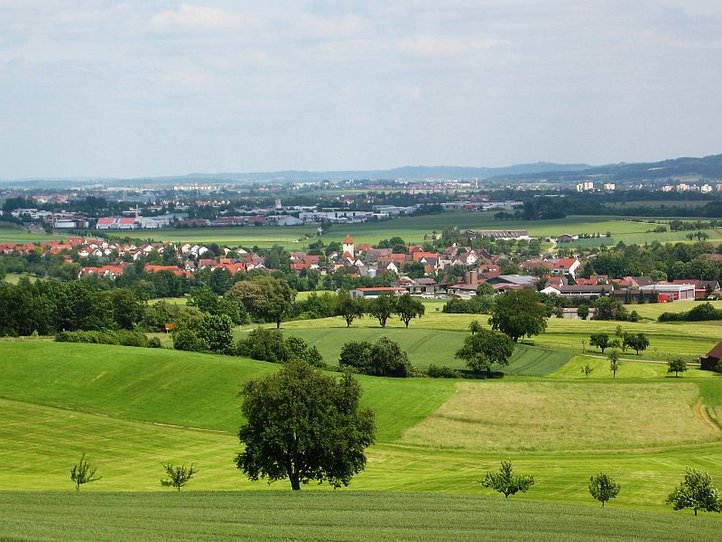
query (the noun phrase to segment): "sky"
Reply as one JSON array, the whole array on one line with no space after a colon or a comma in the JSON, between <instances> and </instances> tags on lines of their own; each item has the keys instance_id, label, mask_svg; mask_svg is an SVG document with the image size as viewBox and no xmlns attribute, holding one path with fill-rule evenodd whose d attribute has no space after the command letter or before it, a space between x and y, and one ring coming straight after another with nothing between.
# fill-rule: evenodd
<instances>
[{"instance_id":1,"label":"sky","mask_svg":"<svg viewBox=\"0 0 722 542\"><path fill-rule=\"evenodd\" d=\"M381 169L405 165L499 166L540 161L599 164L722 154L722 2L715 0L416 0L220 1L0 0L0 178L125 177L172 175L200 172Z\"/></svg>"}]
</instances>

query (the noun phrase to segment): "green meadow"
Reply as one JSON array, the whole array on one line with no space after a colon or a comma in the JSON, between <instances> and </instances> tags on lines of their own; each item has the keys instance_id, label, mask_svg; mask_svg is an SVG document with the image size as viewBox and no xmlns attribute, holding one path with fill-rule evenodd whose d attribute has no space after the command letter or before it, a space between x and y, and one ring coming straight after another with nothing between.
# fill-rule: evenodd
<instances>
[{"instance_id":1,"label":"green meadow","mask_svg":"<svg viewBox=\"0 0 722 542\"><path fill-rule=\"evenodd\" d=\"M402 217L390 220L357 224L334 224L320 238L327 243L334 241L339 242L349 233L355 242L374 244L382 239L399 236L408 242L421 243L427 235L454 226L464 229L483 230L527 229L531 237L555 237L564 233L572 235L600 233L601 238L581 239L568 246L585 246L614 245L621 241L627 244L657 241L662 242L688 241L686 237L687 232L673 232L655 233L651 231L659 224L649 221L639 222L612 216L571 216L564 219L537 221L499 221L494 219L494 212L462 212L456 211L433 215ZM316 226L310 226L184 229L138 232L138 236L158 241L200 243L216 242L226 246L267 247L275 244L283 246L290 250L302 250L316 238ZM719 232L715 230L705 230L712 239L719 237ZM126 236L125 232L111 235ZM605 237L608 231L611 237Z\"/></svg>"},{"instance_id":2,"label":"green meadow","mask_svg":"<svg viewBox=\"0 0 722 542\"><path fill-rule=\"evenodd\" d=\"M0 498L4 512L0 517L0 539L100 539L157 538L219 539L235 537L352 540L366 533L373 539L480 539L537 540L546 533L558 540L653 539L660 540L711 540L722 525L717 514L693 519L691 512L673 512L663 501L689 466L710 472L718 487L722 482L722 376L692 367L678 379L666 374L665 356L675 351L698 355L717 340L715 324L622 323L624 330L648 332L652 346L643 356L625 353L617 377L612 379L606 358L593 348L582 353L581 339L601 329L613 333L617 323L551 320L547 332L517 347L504 378L491 380L359 378L364 392L362 403L376 412L377 440L367 451L368 467L342 491L312 484L294 496L284 483L249 482L233 465L238 448L237 429L242 422L239 391L246 380L278 370L277 365L240 358L157 349L65 343L29 338L0 340L0 443ZM349 340L372 340L384 334L399 342L419 368L432 363L461 367L452 355L462 342L469 322L480 315L450 315L432 311L406 329L395 319L383 330L374 319L360 319L347 329L340 318L283 323L283 330L316 345L330 364L335 364L341 345ZM478 484L481 476L509 457L518 471L533 474L537 483L528 492L507 500ZM194 464L199 471L182 493L159 491L163 462ZM605 471L623 485L619 497L602 509L587 493L589 475ZM103 478L75 494L68 470L86 452ZM76 503L87 503L81 516L67 512ZM594 369L587 379L580 370L588 362Z\"/></svg>"},{"instance_id":3,"label":"green meadow","mask_svg":"<svg viewBox=\"0 0 722 542\"><path fill-rule=\"evenodd\" d=\"M0 243L20 243L31 242L35 243L43 241L58 239L62 239L65 235L56 233L49 234L29 232L27 228L21 227L5 222L0 222Z\"/></svg>"}]
</instances>

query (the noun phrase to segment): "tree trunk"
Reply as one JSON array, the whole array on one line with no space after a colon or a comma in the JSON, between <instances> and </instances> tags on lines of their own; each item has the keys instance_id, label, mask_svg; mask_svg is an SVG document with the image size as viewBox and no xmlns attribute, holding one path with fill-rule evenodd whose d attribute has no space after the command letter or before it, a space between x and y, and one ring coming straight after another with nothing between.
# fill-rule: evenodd
<instances>
[{"instance_id":1,"label":"tree trunk","mask_svg":"<svg viewBox=\"0 0 722 542\"><path fill-rule=\"evenodd\" d=\"M289 475L290 482L291 484L292 490L297 491L295 490L300 490L300 484L298 474L294 472L290 472Z\"/></svg>"}]
</instances>

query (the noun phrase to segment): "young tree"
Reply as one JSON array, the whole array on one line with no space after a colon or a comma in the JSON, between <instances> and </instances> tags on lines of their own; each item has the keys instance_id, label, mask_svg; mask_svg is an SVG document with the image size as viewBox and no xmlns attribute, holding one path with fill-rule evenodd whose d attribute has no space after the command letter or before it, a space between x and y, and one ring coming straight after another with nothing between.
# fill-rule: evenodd
<instances>
[{"instance_id":1,"label":"young tree","mask_svg":"<svg viewBox=\"0 0 722 542\"><path fill-rule=\"evenodd\" d=\"M193 465L186 467L185 465L175 466L172 464L163 464L167 478L160 481L161 485L164 487L172 487L179 491L192 477L197 472Z\"/></svg>"},{"instance_id":2,"label":"young tree","mask_svg":"<svg viewBox=\"0 0 722 542\"><path fill-rule=\"evenodd\" d=\"M668 361L667 373L675 372L675 377L678 377L678 373L687 371L687 363L682 357L678 356Z\"/></svg>"},{"instance_id":3,"label":"young tree","mask_svg":"<svg viewBox=\"0 0 722 542\"><path fill-rule=\"evenodd\" d=\"M610 366L610 370L613 374L613 378L616 378L616 372L618 371L620 364L620 355L618 350L612 350L608 355Z\"/></svg>"},{"instance_id":4,"label":"young tree","mask_svg":"<svg viewBox=\"0 0 722 542\"><path fill-rule=\"evenodd\" d=\"M419 300L414 298L408 293L399 297L396 301L396 311L399 315L401 320L405 323L407 329L412 318L424 316L425 311L425 305Z\"/></svg>"},{"instance_id":5,"label":"young tree","mask_svg":"<svg viewBox=\"0 0 722 542\"><path fill-rule=\"evenodd\" d=\"M398 343L384 336L371 345L369 352L367 374L376 376L407 377L413 372L413 368L405 351L402 350Z\"/></svg>"},{"instance_id":6,"label":"young tree","mask_svg":"<svg viewBox=\"0 0 722 542\"><path fill-rule=\"evenodd\" d=\"M592 372L593 372L593 369L588 362L581 369L582 375L583 373L587 379Z\"/></svg>"},{"instance_id":7,"label":"young tree","mask_svg":"<svg viewBox=\"0 0 722 542\"><path fill-rule=\"evenodd\" d=\"M76 484L76 491L79 491L81 485L99 480L102 478L96 475L97 468L90 463L86 458L86 454L83 453L78 464L74 465L71 470L70 477L72 481Z\"/></svg>"},{"instance_id":8,"label":"young tree","mask_svg":"<svg viewBox=\"0 0 722 542\"><path fill-rule=\"evenodd\" d=\"M468 368L474 373L479 374L485 370L490 377L491 374L491 368L494 364L503 365L508 365L509 359L513 353L514 347L513 341L506 335L489 330L480 329L477 333L465 337L464 346L456 352L455 357L465 361Z\"/></svg>"},{"instance_id":9,"label":"young tree","mask_svg":"<svg viewBox=\"0 0 722 542\"><path fill-rule=\"evenodd\" d=\"M636 334L625 334L623 338L623 345L633 349L636 353L638 355L650 345L649 340L646 335L642 333Z\"/></svg>"},{"instance_id":10,"label":"young tree","mask_svg":"<svg viewBox=\"0 0 722 542\"><path fill-rule=\"evenodd\" d=\"M288 477L293 490L299 490L301 485L313 480L320 482L326 481L334 487L347 486L352 476L365 468L366 460L364 449L374 442L375 425L373 412L359 407L361 387L348 371L338 381L301 361L292 360L275 373L248 381L242 391L243 401L242 412L246 422L239 430L239 440L246 447L235 458L236 466L252 480L267 478L272 482Z\"/></svg>"},{"instance_id":11,"label":"young tree","mask_svg":"<svg viewBox=\"0 0 722 542\"><path fill-rule=\"evenodd\" d=\"M498 473L487 472L485 476L480 482L483 486L497 491L505 495L505 498L518 492L525 492L535 483L532 475L514 475L512 465L510 460L502 460L500 468Z\"/></svg>"},{"instance_id":12,"label":"young tree","mask_svg":"<svg viewBox=\"0 0 722 542\"><path fill-rule=\"evenodd\" d=\"M367 313L374 317L379 321L380 327L384 328L387 320L395 311L395 300L392 296L384 294L374 299L369 300L366 307Z\"/></svg>"},{"instance_id":13,"label":"young tree","mask_svg":"<svg viewBox=\"0 0 722 542\"><path fill-rule=\"evenodd\" d=\"M604 333L595 333L591 335L589 341L590 346L593 346L599 348L603 354L606 348L610 346L610 339L608 334Z\"/></svg>"},{"instance_id":14,"label":"young tree","mask_svg":"<svg viewBox=\"0 0 722 542\"><path fill-rule=\"evenodd\" d=\"M500 331L508 335L514 343L524 336L538 335L547 328L547 316L545 306L540 300L538 293L534 289L525 288L520 290L507 292L497 296L490 321L492 329Z\"/></svg>"},{"instance_id":15,"label":"young tree","mask_svg":"<svg viewBox=\"0 0 722 542\"><path fill-rule=\"evenodd\" d=\"M471 333L473 335L483 329L481 324L480 324L478 320L472 320L469 325L468 329Z\"/></svg>"},{"instance_id":16,"label":"young tree","mask_svg":"<svg viewBox=\"0 0 722 542\"><path fill-rule=\"evenodd\" d=\"M589 314L589 306L584 304L581 304L577 309L577 314L579 318L585 320L588 318Z\"/></svg>"},{"instance_id":17,"label":"young tree","mask_svg":"<svg viewBox=\"0 0 722 542\"><path fill-rule=\"evenodd\" d=\"M712 480L709 474L689 467L687 467L683 482L668 496L666 503L673 505L674 510L680 510L686 508L692 508L696 517L698 514L698 510L719 512L722 511L722 500L718 489L712 485Z\"/></svg>"},{"instance_id":18,"label":"young tree","mask_svg":"<svg viewBox=\"0 0 722 542\"><path fill-rule=\"evenodd\" d=\"M589 490L592 497L601 502L603 508L606 502L616 497L620 493L621 486L615 482L611 477L603 473L590 476Z\"/></svg>"},{"instance_id":19,"label":"young tree","mask_svg":"<svg viewBox=\"0 0 722 542\"><path fill-rule=\"evenodd\" d=\"M356 317L362 317L365 311L362 300L351 297L348 292L341 291L338 295L336 310L336 315L343 317L348 328Z\"/></svg>"}]
</instances>

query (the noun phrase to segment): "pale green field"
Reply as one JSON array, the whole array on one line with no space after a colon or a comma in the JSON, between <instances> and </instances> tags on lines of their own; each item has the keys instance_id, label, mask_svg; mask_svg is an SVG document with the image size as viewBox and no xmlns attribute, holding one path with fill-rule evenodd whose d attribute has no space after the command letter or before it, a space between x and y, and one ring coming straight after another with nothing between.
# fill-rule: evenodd
<instances>
[{"instance_id":1,"label":"pale green field","mask_svg":"<svg viewBox=\"0 0 722 542\"><path fill-rule=\"evenodd\" d=\"M42 233L31 233L25 228L13 225L6 222L0 222L0 243L13 243L37 242L64 238L64 235L59 233L46 234Z\"/></svg>"},{"instance_id":2,"label":"pale green field","mask_svg":"<svg viewBox=\"0 0 722 542\"><path fill-rule=\"evenodd\" d=\"M718 301L678 301L670 303L656 303L634 304L625 306L630 313L634 309L641 317L656 320L663 312L678 313L688 311L702 303L711 303L717 309L722 309L722 300Z\"/></svg>"},{"instance_id":3,"label":"pale green field","mask_svg":"<svg viewBox=\"0 0 722 542\"><path fill-rule=\"evenodd\" d=\"M424 237L433 231L440 232L451 226L457 226L461 229L488 230L511 229L526 229L531 237L555 237L565 232L572 235L601 233L601 239L584 239L571 244L577 246L615 245L620 241L627 243L686 241L686 232L673 232L657 233L647 232L658 225L652 222L634 222L624 218L605 216L572 216L558 220L530 221L498 221L493 218L494 212L449 212L436 215L405 217L384 221L359 224L335 224L320 238L326 243L333 241L339 242L349 233L355 242L375 244L382 239L399 236L407 242L420 243L424 241ZM223 245L251 247L255 245L267 247L277 244L290 249L302 249L315 240L316 226L217 228L165 230L157 232L142 232L137 235L159 241L205 243L216 242ZM715 230L706 231L712 240L719 238L719 232ZM611 238L604 237L607 231L611 233Z\"/></svg>"}]
</instances>

